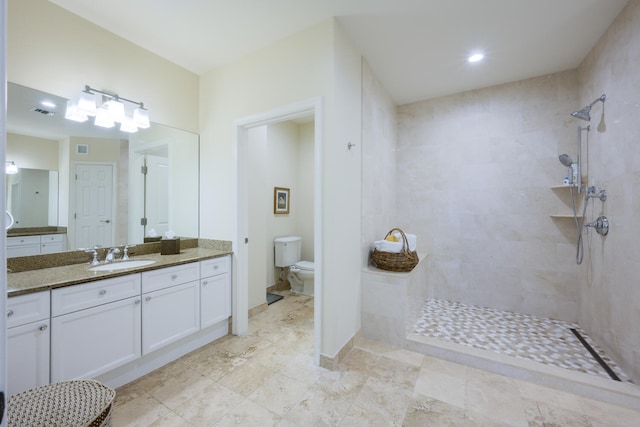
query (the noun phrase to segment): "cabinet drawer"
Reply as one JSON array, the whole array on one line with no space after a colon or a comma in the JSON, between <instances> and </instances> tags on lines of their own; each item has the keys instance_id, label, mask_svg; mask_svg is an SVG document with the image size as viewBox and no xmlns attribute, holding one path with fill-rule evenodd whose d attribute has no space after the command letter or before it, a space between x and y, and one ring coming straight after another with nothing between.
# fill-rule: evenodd
<instances>
[{"instance_id":1,"label":"cabinet drawer","mask_svg":"<svg viewBox=\"0 0 640 427\"><path fill-rule=\"evenodd\" d=\"M140 294L140 274L132 274L123 276L77 285L60 288L52 290L52 316L57 316L127 298L135 296Z\"/></svg>"},{"instance_id":2,"label":"cabinet drawer","mask_svg":"<svg viewBox=\"0 0 640 427\"><path fill-rule=\"evenodd\" d=\"M8 298L7 303L7 327L11 328L17 326L32 322L43 320L49 318L50 314L50 291L42 291L40 292L32 293Z\"/></svg>"},{"instance_id":3,"label":"cabinet drawer","mask_svg":"<svg viewBox=\"0 0 640 427\"><path fill-rule=\"evenodd\" d=\"M42 235L41 238L41 243L45 244L46 243L60 243L64 241L64 235L62 234L50 234L46 235Z\"/></svg>"},{"instance_id":4,"label":"cabinet drawer","mask_svg":"<svg viewBox=\"0 0 640 427\"><path fill-rule=\"evenodd\" d=\"M40 245L41 240L39 235L37 236L30 236L10 237L6 239L6 243L7 247L17 246L32 245Z\"/></svg>"},{"instance_id":5,"label":"cabinet drawer","mask_svg":"<svg viewBox=\"0 0 640 427\"><path fill-rule=\"evenodd\" d=\"M184 264L166 268L144 272L142 274L142 292L144 293L161 289L180 284L185 283L199 279L200 275L199 262L194 262L192 263Z\"/></svg>"},{"instance_id":6,"label":"cabinet drawer","mask_svg":"<svg viewBox=\"0 0 640 427\"><path fill-rule=\"evenodd\" d=\"M200 263L201 273L201 277L208 277L226 273L230 272L230 256L225 256L217 258L202 261Z\"/></svg>"}]
</instances>

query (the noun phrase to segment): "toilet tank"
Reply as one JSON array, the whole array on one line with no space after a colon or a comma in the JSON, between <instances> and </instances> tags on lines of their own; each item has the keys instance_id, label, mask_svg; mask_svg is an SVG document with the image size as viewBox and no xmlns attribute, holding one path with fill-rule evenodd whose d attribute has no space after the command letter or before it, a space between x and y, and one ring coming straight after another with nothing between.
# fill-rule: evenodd
<instances>
[{"instance_id":1,"label":"toilet tank","mask_svg":"<svg viewBox=\"0 0 640 427\"><path fill-rule=\"evenodd\" d=\"M293 265L300 260L301 252L301 237L295 236L286 236L282 237L279 237L274 240L275 244L275 266L280 267L285 267Z\"/></svg>"}]
</instances>

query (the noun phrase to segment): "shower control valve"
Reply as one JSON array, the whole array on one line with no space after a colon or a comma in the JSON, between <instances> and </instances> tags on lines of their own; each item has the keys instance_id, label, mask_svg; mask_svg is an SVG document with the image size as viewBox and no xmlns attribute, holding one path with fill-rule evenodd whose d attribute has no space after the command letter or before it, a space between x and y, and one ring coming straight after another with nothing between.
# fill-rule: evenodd
<instances>
[{"instance_id":1,"label":"shower control valve","mask_svg":"<svg viewBox=\"0 0 640 427\"><path fill-rule=\"evenodd\" d=\"M605 202L607 198L607 194L606 190L603 189L596 193L596 189L594 186L590 186L589 188L588 186L587 192L586 194L587 198L597 198L599 199L603 202Z\"/></svg>"},{"instance_id":2,"label":"shower control valve","mask_svg":"<svg viewBox=\"0 0 640 427\"><path fill-rule=\"evenodd\" d=\"M609 222L607 217L605 216L600 216L594 221L590 223L585 224L585 227L590 227L595 228L596 232L601 235L605 236L608 234L609 226Z\"/></svg>"}]
</instances>

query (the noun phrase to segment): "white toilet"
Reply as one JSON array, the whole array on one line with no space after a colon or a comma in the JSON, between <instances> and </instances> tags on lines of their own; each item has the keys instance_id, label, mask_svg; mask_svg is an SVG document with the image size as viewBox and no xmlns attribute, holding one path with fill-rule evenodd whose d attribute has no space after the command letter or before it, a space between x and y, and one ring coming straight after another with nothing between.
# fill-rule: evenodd
<instances>
[{"instance_id":1,"label":"white toilet","mask_svg":"<svg viewBox=\"0 0 640 427\"><path fill-rule=\"evenodd\" d=\"M310 261L301 261L301 237L295 236L286 236L284 237L279 237L274 240L275 244L275 266L284 268L288 266L289 272L287 277L291 287L292 292L309 296L313 296L314 290L314 263Z\"/></svg>"}]
</instances>

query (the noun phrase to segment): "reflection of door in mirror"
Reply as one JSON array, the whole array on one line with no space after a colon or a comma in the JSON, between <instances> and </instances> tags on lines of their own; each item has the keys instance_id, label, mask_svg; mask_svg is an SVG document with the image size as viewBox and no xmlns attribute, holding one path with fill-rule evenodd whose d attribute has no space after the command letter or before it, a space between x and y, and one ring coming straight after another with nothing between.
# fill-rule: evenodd
<instances>
[{"instance_id":1,"label":"reflection of door in mirror","mask_svg":"<svg viewBox=\"0 0 640 427\"><path fill-rule=\"evenodd\" d=\"M169 187L169 165L168 158L149 154L145 155L146 165L146 173L144 181L144 215L147 219L145 229L145 235L148 235L149 229L154 229L158 235L162 235L169 230L169 193L167 190Z\"/></svg>"},{"instance_id":2,"label":"reflection of door in mirror","mask_svg":"<svg viewBox=\"0 0 640 427\"><path fill-rule=\"evenodd\" d=\"M109 164L76 164L75 171L75 211L74 215L75 229L74 237L75 241L72 247L80 248L105 247L113 246L113 227L112 223L113 213L113 165Z\"/></svg>"}]
</instances>

